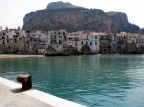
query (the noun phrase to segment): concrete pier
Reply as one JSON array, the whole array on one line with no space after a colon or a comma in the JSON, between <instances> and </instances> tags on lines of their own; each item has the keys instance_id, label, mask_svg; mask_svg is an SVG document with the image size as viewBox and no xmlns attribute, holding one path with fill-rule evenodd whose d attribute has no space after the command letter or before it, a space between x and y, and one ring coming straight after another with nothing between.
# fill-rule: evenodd
<instances>
[{"instance_id":1,"label":"concrete pier","mask_svg":"<svg viewBox=\"0 0 144 107\"><path fill-rule=\"evenodd\" d=\"M27 91L25 91L21 90L21 85L17 83L11 81L0 77L0 107L85 107L85 106L69 101L52 95L39 91L35 89L31 89Z\"/></svg>"}]
</instances>

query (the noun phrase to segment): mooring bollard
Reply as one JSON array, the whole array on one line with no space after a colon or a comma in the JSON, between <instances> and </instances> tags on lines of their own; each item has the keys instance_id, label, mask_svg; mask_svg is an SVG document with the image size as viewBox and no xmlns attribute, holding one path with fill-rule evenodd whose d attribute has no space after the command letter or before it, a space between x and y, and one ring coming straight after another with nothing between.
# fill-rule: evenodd
<instances>
[{"instance_id":1,"label":"mooring bollard","mask_svg":"<svg viewBox=\"0 0 144 107\"><path fill-rule=\"evenodd\" d=\"M32 77L29 75L20 75L17 77L17 81L21 83L22 83L22 88L23 90L27 90L32 88Z\"/></svg>"}]
</instances>

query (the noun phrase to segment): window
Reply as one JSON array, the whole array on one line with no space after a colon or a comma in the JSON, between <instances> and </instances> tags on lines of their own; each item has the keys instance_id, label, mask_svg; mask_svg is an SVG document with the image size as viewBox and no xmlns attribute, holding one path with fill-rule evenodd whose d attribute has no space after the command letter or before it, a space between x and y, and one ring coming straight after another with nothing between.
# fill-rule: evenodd
<instances>
[{"instance_id":1,"label":"window","mask_svg":"<svg viewBox=\"0 0 144 107\"><path fill-rule=\"evenodd\" d=\"M14 40L15 44L17 41L15 38Z\"/></svg>"},{"instance_id":2,"label":"window","mask_svg":"<svg viewBox=\"0 0 144 107\"><path fill-rule=\"evenodd\" d=\"M95 39L97 39L97 36L95 36Z\"/></svg>"},{"instance_id":3,"label":"window","mask_svg":"<svg viewBox=\"0 0 144 107\"><path fill-rule=\"evenodd\" d=\"M7 43L9 43L9 39L7 39Z\"/></svg>"},{"instance_id":4,"label":"window","mask_svg":"<svg viewBox=\"0 0 144 107\"><path fill-rule=\"evenodd\" d=\"M81 45L83 45L83 41L82 40Z\"/></svg>"},{"instance_id":5,"label":"window","mask_svg":"<svg viewBox=\"0 0 144 107\"><path fill-rule=\"evenodd\" d=\"M53 43L56 43L56 40L54 40Z\"/></svg>"},{"instance_id":6,"label":"window","mask_svg":"<svg viewBox=\"0 0 144 107\"><path fill-rule=\"evenodd\" d=\"M59 40L59 44L62 44L62 42L63 41Z\"/></svg>"},{"instance_id":7,"label":"window","mask_svg":"<svg viewBox=\"0 0 144 107\"><path fill-rule=\"evenodd\" d=\"M95 45L97 45L97 42L95 42Z\"/></svg>"},{"instance_id":8,"label":"window","mask_svg":"<svg viewBox=\"0 0 144 107\"><path fill-rule=\"evenodd\" d=\"M86 46L88 44L86 40Z\"/></svg>"},{"instance_id":9,"label":"window","mask_svg":"<svg viewBox=\"0 0 144 107\"><path fill-rule=\"evenodd\" d=\"M103 40L103 35L102 38Z\"/></svg>"},{"instance_id":10,"label":"window","mask_svg":"<svg viewBox=\"0 0 144 107\"><path fill-rule=\"evenodd\" d=\"M90 47L92 44L92 42L90 42Z\"/></svg>"},{"instance_id":11,"label":"window","mask_svg":"<svg viewBox=\"0 0 144 107\"><path fill-rule=\"evenodd\" d=\"M4 39L2 44L6 44L5 43Z\"/></svg>"}]
</instances>

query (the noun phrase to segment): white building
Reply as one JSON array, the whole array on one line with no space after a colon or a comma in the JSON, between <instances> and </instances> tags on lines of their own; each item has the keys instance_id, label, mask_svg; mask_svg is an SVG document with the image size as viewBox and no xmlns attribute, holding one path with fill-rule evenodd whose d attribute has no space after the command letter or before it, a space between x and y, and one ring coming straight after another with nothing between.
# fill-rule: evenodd
<instances>
[{"instance_id":1,"label":"white building","mask_svg":"<svg viewBox=\"0 0 144 107\"><path fill-rule=\"evenodd\" d=\"M79 44L78 42L77 47L77 48L79 52L87 54L93 53L91 54L99 53L100 49L100 48L99 33L93 32L84 32L78 36L80 36Z\"/></svg>"}]
</instances>

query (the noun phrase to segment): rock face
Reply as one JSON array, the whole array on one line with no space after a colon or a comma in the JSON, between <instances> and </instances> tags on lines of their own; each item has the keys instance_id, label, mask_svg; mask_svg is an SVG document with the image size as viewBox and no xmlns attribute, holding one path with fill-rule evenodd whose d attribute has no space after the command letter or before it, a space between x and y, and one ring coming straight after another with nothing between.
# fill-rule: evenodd
<instances>
[{"instance_id":1,"label":"rock face","mask_svg":"<svg viewBox=\"0 0 144 107\"><path fill-rule=\"evenodd\" d=\"M43 10L38 10L40 11L33 12L26 14L23 20L24 22L23 29L25 30L29 29L30 30L42 30L46 31L49 29L57 30L61 29L65 29L70 32L81 30L88 30L102 32L118 32L122 31L133 32L139 32L140 28L138 26L130 24L128 21L127 16L125 13L117 12L111 12L105 13L104 11L97 9L88 9L76 6L73 5L69 3L57 2L53 2L49 4L48 4L47 8Z\"/></svg>"},{"instance_id":2,"label":"rock face","mask_svg":"<svg viewBox=\"0 0 144 107\"><path fill-rule=\"evenodd\" d=\"M128 32L135 33L140 31L140 28L136 25L129 23L128 20L127 15L125 13L117 12L109 12L107 13L112 19L112 27L111 28L112 32L117 32L124 31Z\"/></svg>"},{"instance_id":3,"label":"rock face","mask_svg":"<svg viewBox=\"0 0 144 107\"><path fill-rule=\"evenodd\" d=\"M64 3L61 1L57 2L53 2L49 3L46 9L50 10L55 9L61 9L64 8L62 9L67 8L78 8L78 6L75 6L69 3L70 2Z\"/></svg>"},{"instance_id":4,"label":"rock face","mask_svg":"<svg viewBox=\"0 0 144 107\"><path fill-rule=\"evenodd\" d=\"M144 28L141 28L140 31L141 34L144 34Z\"/></svg>"}]
</instances>

